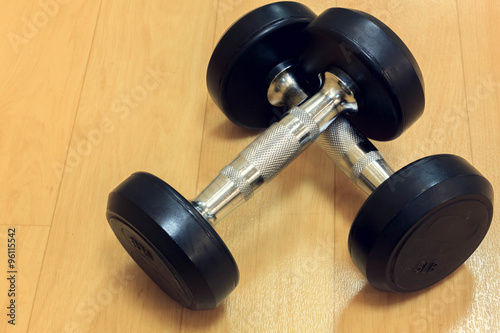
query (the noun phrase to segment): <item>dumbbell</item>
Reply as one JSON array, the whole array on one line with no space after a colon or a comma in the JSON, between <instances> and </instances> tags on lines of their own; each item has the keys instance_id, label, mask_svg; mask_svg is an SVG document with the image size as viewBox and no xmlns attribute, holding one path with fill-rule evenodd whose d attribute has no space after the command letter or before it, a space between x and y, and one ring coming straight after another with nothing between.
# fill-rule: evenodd
<instances>
[{"instance_id":1,"label":"dumbbell","mask_svg":"<svg viewBox=\"0 0 500 333\"><path fill-rule=\"evenodd\" d=\"M188 201L161 179L147 173L135 173L110 193L108 200L107 218L113 231L123 246L137 263L153 280L157 285L178 302L191 309L210 309L216 307L237 285L239 278L238 268L231 254L213 228L226 215L251 197L254 193L275 176L319 136L338 114L353 113L352 117L361 119L368 111L364 105L373 105L382 112L388 98L392 103L386 106L394 118L411 119L403 123L382 122L386 127L374 134L386 139L399 135L422 110L406 102L407 95L395 93L391 90L396 82L390 77L378 77L377 69L367 65L364 73L355 80L341 68L331 68L326 72L310 73L311 67L296 76L317 87L318 74L320 74L321 87L317 93L286 113L279 122L272 125L244 150L193 200ZM307 40L302 30L316 17L307 7L293 3L269 5L249 14L236 23L227 33L237 28L245 32L246 21L254 22L259 17L266 18L267 22L263 27L260 41L269 41L263 51L276 54L269 56L280 60L270 69L281 73L289 66L281 61L279 51L272 46L281 45L290 48L301 46L295 51L298 56L304 53ZM379 96L362 93L360 88L370 84L378 86ZM402 66L402 74L418 77L412 63ZM373 61L380 64L384 54L369 54L361 61ZM343 30L346 36L360 27L354 23ZM281 41L274 43L272 36L279 32L283 33ZM393 42L393 36L388 35L385 39L386 47ZM405 55L399 51L400 61L407 61ZM288 58L294 61L298 58Z\"/></svg>"},{"instance_id":2,"label":"dumbbell","mask_svg":"<svg viewBox=\"0 0 500 333\"><path fill-rule=\"evenodd\" d=\"M279 14L268 18L263 14L267 9L277 12L296 5L292 3L279 3L260 8L251 13L228 30L219 42L214 52L207 71L207 86L213 100L232 122L247 128L262 128L309 97L320 80L314 80L317 73L340 67L358 87L351 86L359 107L358 111L337 116L319 137L318 142L345 174L369 196L354 220L348 238L348 248L354 263L374 287L381 290L397 292L413 292L435 284L458 268L477 248L486 234L492 219L493 190L490 183L473 166L459 156L447 155L429 156L414 162L395 173L367 137L380 140L394 139L412 124L422 113L424 102L422 75L414 58L406 46L385 24L365 13L339 8L327 9L306 27L303 39L297 40L303 51L299 55L296 49L280 45L288 28L276 29L273 22L288 18Z\"/></svg>"}]
</instances>

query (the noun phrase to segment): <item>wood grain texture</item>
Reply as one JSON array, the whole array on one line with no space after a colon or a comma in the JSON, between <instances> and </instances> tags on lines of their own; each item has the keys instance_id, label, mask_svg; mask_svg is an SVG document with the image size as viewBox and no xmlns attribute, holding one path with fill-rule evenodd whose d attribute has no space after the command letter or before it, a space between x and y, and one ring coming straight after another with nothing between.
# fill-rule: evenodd
<instances>
[{"instance_id":1,"label":"wood grain texture","mask_svg":"<svg viewBox=\"0 0 500 333\"><path fill-rule=\"evenodd\" d=\"M24 1L5 4L0 25L0 61L2 65L0 84L0 110L1 114L0 131L0 153L2 157L0 164L0 182L3 186L0 196L0 215L1 223L10 223L18 225L50 225L56 202L62 173L64 165L79 162L66 159L68 155L68 145L74 122L99 8L95 6L85 6L79 1L63 4L55 3L47 8L39 3L51 2Z\"/></svg>"},{"instance_id":2,"label":"wood grain texture","mask_svg":"<svg viewBox=\"0 0 500 333\"><path fill-rule=\"evenodd\" d=\"M192 198L258 133L240 129L228 121L208 96L205 85L206 66L217 40L238 17L269 1L243 0L109 2L105 1L21 0L5 4L0 16L0 154L0 182L0 257L0 272L7 274L7 228L18 228L19 295L17 326L8 325L3 310L0 325L1 332L246 332L259 331L332 332L494 332L500 330L500 236L498 208L489 234L474 255L454 274L430 289L410 295L388 294L373 290L352 263L347 250L347 235L354 216L365 199L364 193L353 186L316 145L312 146L266 188L216 227L239 264L241 279L238 288L214 311L195 312L182 308L169 298L140 270L120 246L106 222L104 214L108 192L134 171L145 170L160 176L188 198ZM497 191L500 187L500 82L499 9L495 1L445 0L439 2L413 1L310 1L304 3L317 12L335 6L359 9L379 17L404 40L420 64L426 84L426 111L420 120L397 141L376 144L396 170L418 158L435 153L453 153L468 159L490 180ZM0 306L5 310L8 303L6 278L0 279Z\"/></svg>"}]
</instances>

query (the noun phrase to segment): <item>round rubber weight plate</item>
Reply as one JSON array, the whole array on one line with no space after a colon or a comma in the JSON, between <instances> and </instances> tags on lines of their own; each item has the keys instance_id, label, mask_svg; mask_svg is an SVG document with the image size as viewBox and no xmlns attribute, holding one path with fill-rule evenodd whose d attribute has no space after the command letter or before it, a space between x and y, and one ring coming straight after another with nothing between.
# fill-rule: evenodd
<instances>
[{"instance_id":1,"label":"round rubber weight plate","mask_svg":"<svg viewBox=\"0 0 500 333\"><path fill-rule=\"evenodd\" d=\"M493 214L493 190L491 184L475 168L462 158L452 155L437 155L421 159L401 169L382 184L371 194L359 211L351 228L348 243L349 250L354 263L374 287L381 290L399 292L412 292L431 286L447 276L460 266L477 248L487 233Z\"/></svg>"},{"instance_id":2,"label":"round rubber weight plate","mask_svg":"<svg viewBox=\"0 0 500 333\"><path fill-rule=\"evenodd\" d=\"M293 2L280 2L263 6L245 15L232 25L221 38L216 47L210 60L207 71L207 86L211 97L217 105L231 121L240 126L255 129L267 128L271 123L279 119L286 110L277 108L268 103L267 92L270 81L268 74L277 66L284 63L291 64L296 63L305 44L302 31L316 16L309 8L301 4ZM317 73L311 80L317 82ZM304 82L308 82L308 78L304 78Z\"/></svg>"},{"instance_id":3,"label":"round rubber weight plate","mask_svg":"<svg viewBox=\"0 0 500 333\"><path fill-rule=\"evenodd\" d=\"M213 309L225 299L237 285L239 281L239 272L236 264L228 249L215 231L190 203L171 187L160 179L148 173L135 173L111 192L108 199L107 218L112 229L121 244L140 267L157 285L171 297L185 307L195 310Z\"/></svg>"},{"instance_id":4,"label":"round rubber weight plate","mask_svg":"<svg viewBox=\"0 0 500 333\"><path fill-rule=\"evenodd\" d=\"M359 113L347 117L364 135L372 139L384 141L395 139L414 123L422 115L425 103L424 94L424 82L417 62L407 47L396 34L383 23L371 15L358 11L340 8L331 8L322 13L306 27L308 45L301 59L301 65L307 73L317 73L326 71L332 66L339 68L349 75L357 84L359 91L355 96L359 107Z\"/></svg>"}]
</instances>

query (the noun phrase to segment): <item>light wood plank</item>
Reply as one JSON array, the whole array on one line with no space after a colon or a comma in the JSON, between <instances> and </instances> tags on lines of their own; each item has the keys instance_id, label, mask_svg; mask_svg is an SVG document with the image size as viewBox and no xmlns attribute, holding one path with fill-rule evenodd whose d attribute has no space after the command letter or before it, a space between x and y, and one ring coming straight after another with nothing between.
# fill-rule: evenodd
<instances>
[{"instance_id":1,"label":"light wood plank","mask_svg":"<svg viewBox=\"0 0 500 333\"><path fill-rule=\"evenodd\" d=\"M86 6L80 1L48 1L27 1L6 3L0 15L0 61L2 67L0 74L0 113L2 120L0 124L0 182L5 190L0 192L0 221L17 225L50 225L68 150L68 146L80 94L94 30L98 6Z\"/></svg>"},{"instance_id":2,"label":"light wood plank","mask_svg":"<svg viewBox=\"0 0 500 333\"><path fill-rule=\"evenodd\" d=\"M499 164L500 148L500 118L498 110L500 109L500 67L498 63L500 56L500 47L498 43L500 10L496 2L478 2L458 0L459 21L460 25L459 29L462 41L462 50L464 66L467 112L464 116L468 117L470 121L472 155L473 163L492 183L496 192L495 205L496 209L490 230L485 240L470 261L471 272L473 276L473 292L470 304L470 315L461 319L460 326L469 331L499 330L500 324L500 247L500 217L499 210L500 168Z\"/></svg>"},{"instance_id":3,"label":"light wood plank","mask_svg":"<svg viewBox=\"0 0 500 333\"><path fill-rule=\"evenodd\" d=\"M150 331L159 328L170 331L180 328L183 309L163 294L159 289L135 264L119 244L104 219L108 192L132 173L140 169L156 173L188 196L194 193L199 160L206 99L204 72L212 46L215 3L166 3L158 0L145 3L103 3L100 14L73 136L70 146L88 145L88 153L78 167L65 174L46 253L55 253L65 248L66 254L46 255L30 327L30 332L51 331L86 332L135 331ZM53 308L66 309L57 316L52 316ZM87 138L92 134L96 136L95 143Z\"/></svg>"}]
</instances>

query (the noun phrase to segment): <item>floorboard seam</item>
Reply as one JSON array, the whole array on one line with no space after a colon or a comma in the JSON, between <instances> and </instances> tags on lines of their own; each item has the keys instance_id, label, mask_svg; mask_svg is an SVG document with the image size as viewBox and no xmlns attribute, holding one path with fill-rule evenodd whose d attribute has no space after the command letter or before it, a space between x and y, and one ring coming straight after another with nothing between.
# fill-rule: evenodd
<instances>
[{"instance_id":1,"label":"floorboard seam","mask_svg":"<svg viewBox=\"0 0 500 333\"><path fill-rule=\"evenodd\" d=\"M32 316L38 293L38 289L47 253L47 249L51 234L54 220L58 205L58 201L59 199L66 168L66 165L70 149L78 114L78 111L80 107L81 98L87 76L87 71L92 53L93 46L102 6L102 0L100 2L93 33L92 38L90 45L88 57L84 72L82 83L79 95L77 104L77 108L75 112L74 119L68 144L65 160L60 182L58 187L57 194L50 225L49 226L49 231L48 233L41 264L36 285L33 299L29 313L28 320L28 324L26 332L30 332L31 322Z\"/></svg>"},{"instance_id":2,"label":"floorboard seam","mask_svg":"<svg viewBox=\"0 0 500 333\"><path fill-rule=\"evenodd\" d=\"M471 157L470 155L471 160L470 163L474 165L474 155L472 143L472 134L470 120L467 89L466 78L464 58L464 54L462 37L460 19L458 0L455 0L457 20L457 25L458 35L459 39L460 53L462 68L463 84L465 99L465 104L467 116L467 123L469 134L469 145L470 151Z\"/></svg>"}]
</instances>

